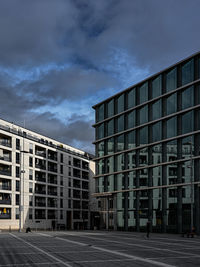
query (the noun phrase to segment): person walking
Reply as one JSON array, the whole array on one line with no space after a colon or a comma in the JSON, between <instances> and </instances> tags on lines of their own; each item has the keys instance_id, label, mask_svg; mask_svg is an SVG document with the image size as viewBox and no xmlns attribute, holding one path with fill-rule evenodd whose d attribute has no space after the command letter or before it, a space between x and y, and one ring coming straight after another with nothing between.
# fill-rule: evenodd
<instances>
[{"instance_id":1,"label":"person walking","mask_svg":"<svg viewBox=\"0 0 200 267\"><path fill-rule=\"evenodd\" d=\"M149 238L150 230L150 221L148 219L146 226L147 238Z\"/></svg>"}]
</instances>

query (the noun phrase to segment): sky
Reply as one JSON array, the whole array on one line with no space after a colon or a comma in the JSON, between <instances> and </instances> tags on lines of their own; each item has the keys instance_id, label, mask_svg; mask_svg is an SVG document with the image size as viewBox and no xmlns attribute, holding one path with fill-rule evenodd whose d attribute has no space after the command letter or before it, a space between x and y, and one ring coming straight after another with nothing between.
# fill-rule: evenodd
<instances>
[{"instance_id":1,"label":"sky","mask_svg":"<svg viewBox=\"0 0 200 267\"><path fill-rule=\"evenodd\" d=\"M199 18L200 0L46 0L0 0L0 118L4 119L19 125L25 125L29 129L88 152L94 153L94 130L95 114L92 106L161 70L187 57L200 50Z\"/></svg>"}]
</instances>

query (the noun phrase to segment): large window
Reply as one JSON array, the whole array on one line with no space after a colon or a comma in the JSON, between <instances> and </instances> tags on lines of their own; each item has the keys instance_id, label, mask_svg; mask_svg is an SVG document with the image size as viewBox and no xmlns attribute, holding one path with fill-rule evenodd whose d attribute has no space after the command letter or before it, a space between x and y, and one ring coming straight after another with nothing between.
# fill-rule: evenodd
<instances>
[{"instance_id":1,"label":"large window","mask_svg":"<svg viewBox=\"0 0 200 267\"><path fill-rule=\"evenodd\" d=\"M161 134L162 136L161 129L161 122L157 122L159 123L155 123L152 127L152 141L155 142L161 140Z\"/></svg>"},{"instance_id":2,"label":"large window","mask_svg":"<svg viewBox=\"0 0 200 267\"><path fill-rule=\"evenodd\" d=\"M98 139L104 138L104 124L103 123L97 127Z\"/></svg>"},{"instance_id":3,"label":"large window","mask_svg":"<svg viewBox=\"0 0 200 267\"><path fill-rule=\"evenodd\" d=\"M128 133L127 136L127 147L128 149L135 148L135 131L132 131Z\"/></svg>"},{"instance_id":4,"label":"large window","mask_svg":"<svg viewBox=\"0 0 200 267\"><path fill-rule=\"evenodd\" d=\"M177 117L174 117L170 119L167 121L167 138L169 138L175 136L176 136L177 132Z\"/></svg>"},{"instance_id":5,"label":"large window","mask_svg":"<svg viewBox=\"0 0 200 267\"><path fill-rule=\"evenodd\" d=\"M123 94L117 98L117 113L123 112L124 110L124 94Z\"/></svg>"},{"instance_id":6,"label":"large window","mask_svg":"<svg viewBox=\"0 0 200 267\"><path fill-rule=\"evenodd\" d=\"M133 89L132 90L128 92L128 109L134 107L135 105L135 88Z\"/></svg>"},{"instance_id":7,"label":"large window","mask_svg":"<svg viewBox=\"0 0 200 267\"><path fill-rule=\"evenodd\" d=\"M152 116L153 120L160 118L162 114L161 113L161 100L160 100L156 102L152 105Z\"/></svg>"},{"instance_id":8,"label":"large window","mask_svg":"<svg viewBox=\"0 0 200 267\"><path fill-rule=\"evenodd\" d=\"M187 113L183 115L182 116L182 134L188 133L193 131L193 111Z\"/></svg>"},{"instance_id":9,"label":"large window","mask_svg":"<svg viewBox=\"0 0 200 267\"><path fill-rule=\"evenodd\" d=\"M145 105L144 107L140 109L140 124L144 124L144 123L148 122L148 105Z\"/></svg>"},{"instance_id":10,"label":"large window","mask_svg":"<svg viewBox=\"0 0 200 267\"><path fill-rule=\"evenodd\" d=\"M194 96L193 91L194 93L194 88L193 86L188 88L182 92L182 109L185 109L190 107L193 106L194 102Z\"/></svg>"},{"instance_id":11,"label":"large window","mask_svg":"<svg viewBox=\"0 0 200 267\"><path fill-rule=\"evenodd\" d=\"M117 139L117 143L116 141L117 145L117 151L120 151L124 150L124 134L121 135L117 137L116 136Z\"/></svg>"},{"instance_id":12,"label":"large window","mask_svg":"<svg viewBox=\"0 0 200 267\"><path fill-rule=\"evenodd\" d=\"M114 134L114 119L113 119L107 122L107 136L109 136L113 134Z\"/></svg>"},{"instance_id":13,"label":"large window","mask_svg":"<svg viewBox=\"0 0 200 267\"><path fill-rule=\"evenodd\" d=\"M148 83L147 82L144 84L139 88L140 102L141 103L148 101Z\"/></svg>"},{"instance_id":14,"label":"large window","mask_svg":"<svg viewBox=\"0 0 200 267\"><path fill-rule=\"evenodd\" d=\"M129 129L135 127L135 110L127 114L127 129Z\"/></svg>"},{"instance_id":15,"label":"large window","mask_svg":"<svg viewBox=\"0 0 200 267\"><path fill-rule=\"evenodd\" d=\"M176 93L172 95L167 98L167 108L166 115L168 115L176 112L177 108L177 95Z\"/></svg>"},{"instance_id":16,"label":"large window","mask_svg":"<svg viewBox=\"0 0 200 267\"><path fill-rule=\"evenodd\" d=\"M177 69L175 68L173 69L166 74L166 91L168 92L172 90L176 89L177 85Z\"/></svg>"},{"instance_id":17,"label":"large window","mask_svg":"<svg viewBox=\"0 0 200 267\"><path fill-rule=\"evenodd\" d=\"M104 120L104 104L100 105L97 109L97 121L101 121Z\"/></svg>"},{"instance_id":18,"label":"large window","mask_svg":"<svg viewBox=\"0 0 200 267\"><path fill-rule=\"evenodd\" d=\"M161 76L160 74L157 78L152 81L152 98L154 98L161 95L161 85L162 81Z\"/></svg>"},{"instance_id":19,"label":"large window","mask_svg":"<svg viewBox=\"0 0 200 267\"><path fill-rule=\"evenodd\" d=\"M120 132L124 130L124 115L121 115L121 116L117 118L117 131Z\"/></svg>"},{"instance_id":20,"label":"large window","mask_svg":"<svg viewBox=\"0 0 200 267\"><path fill-rule=\"evenodd\" d=\"M114 99L113 99L109 101L107 105L107 117L110 117L114 115Z\"/></svg>"},{"instance_id":21,"label":"large window","mask_svg":"<svg viewBox=\"0 0 200 267\"><path fill-rule=\"evenodd\" d=\"M194 79L194 59L192 59L186 63L182 66L182 85L184 85L193 81Z\"/></svg>"}]
</instances>

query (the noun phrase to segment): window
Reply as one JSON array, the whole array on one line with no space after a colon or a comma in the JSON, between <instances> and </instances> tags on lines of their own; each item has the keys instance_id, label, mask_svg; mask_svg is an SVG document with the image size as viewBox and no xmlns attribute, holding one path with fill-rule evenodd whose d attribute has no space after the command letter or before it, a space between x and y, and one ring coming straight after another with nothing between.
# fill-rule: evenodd
<instances>
[{"instance_id":1,"label":"window","mask_svg":"<svg viewBox=\"0 0 200 267\"><path fill-rule=\"evenodd\" d=\"M18 153L16 153L16 163L19 164L20 162L20 154Z\"/></svg>"},{"instance_id":2,"label":"window","mask_svg":"<svg viewBox=\"0 0 200 267\"><path fill-rule=\"evenodd\" d=\"M113 119L111 120L106 123L107 125L107 136L113 135L114 133L114 120Z\"/></svg>"},{"instance_id":3,"label":"window","mask_svg":"<svg viewBox=\"0 0 200 267\"><path fill-rule=\"evenodd\" d=\"M177 85L177 69L175 68L173 69L166 74L166 91L168 92L173 90L176 89Z\"/></svg>"},{"instance_id":4,"label":"window","mask_svg":"<svg viewBox=\"0 0 200 267\"><path fill-rule=\"evenodd\" d=\"M193 81L194 79L194 59L192 59L186 63L182 66L182 85L184 85Z\"/></svg>"},{"instance_id":5,"label":"window","mask_svg":"<svg viewBox=\"0 0 200 267\"><path fill-rule=\"evenodd\" d=\"M20 177L20 169L17 165L16 168L16 177Z\"/></svg>"},{"instance_id":6,"label":"window","mask_svg":"<svg viewBox=\"0 0 200 267\"><path fill-rule=\"evenodd\" d=\"M140 124L143 124L148 122L148 105L146 105L142 108L141 108L139 112L140 112Z\"/></svg>"},{"instance_id":7,"label":"window","mask_svg":"<svg viewBox=\"0 0 200 267\"><path fill-rule=\"evenodd\" d=\"M33 218L33 214L32 209L29 209L29 219L32 220Z\"/></svg>"},{"instance_id":8,"label":"window","mask_svg":"<svg viewBox=\"0 0 200 267\"><path fill-rule=\"evenodd\" d=\"M29 167L33 167L33 158L31 157L29 157Z\"/></svg>"},{"instance_id":9,"label":"window","mask_svg":"<svg viewBox=\"0 0 200 267\"><path fill-rule=\"evenodd\" d=\"M33 154L33 144L31 143L29 143L29 153Z\"/></svg>"},{"instance_id":10,"label":"window","mask_svg":"<svg viewBox=\"0 0 200 267\"><path fill-rule=\"evenodd\" d=\"M16 191L19 191L20 187L20 181L16 181Z\"/></svg>"},{"instance_id":11,"label":"window","mask_svg":"<svg viewBox=\"0 0 200 267\"><path fill-rule=\"evenodd\" d=\"M32 193L33 191L33 183L31 182L29 182L29 192Z\"/></svg>"},{"instance_id":12,"label":"window","mask_svg":"<svg viewBox=\"0 0 200 267\"><path fill-rule=\"evenodd\" d=\"M63 176L60 176L60 185L63 186Z\"/></svg>"},{"instance_id":13,"label":"window","mask_svg":"<svg viewBox=\"0 0 200 267\"><path fill-rule=\"evenodd\" d=\"M20 139L16 139L16 150L20 150Z\"/></svg>"},{"instance_id":14,"label":"window","mask_svg":"<svg viewBox=\"0 0 200 267\"><path fill-rule=\"evenodd\" d=\"M16 194L15 197L15 204L18 205L19 205L19 194Z\"/></svg>"},{"instance_id":15,"label":"window","mask_svg":"<svg viewBox=\"0 0 200 267\"><path fill-rule=\"evenodd\" d=\"M19 208L16 208L15 211L16 219L19 219Z\"/></svg>"},{"instance_id":16,"label":"window","mask_svg":"<svg viewBox=\"0 0 200 267\"><path fill-rule=\"evenodd\" d=\"M148 83L143 84L139 89L140 101L140 103L142 103L148 101Z\"/></svg>"},{"instance_id":17,"label":"window","mask_svg":"<svg viewBox=\"0 0 200 267\"><path fill-rule=\"evenodd\" d=\"M124 110L124 94L123 94L117 98L117 113L123 112Z\"/></svg>"},{"instance_id":18,"label":"window","mask_svg":"<svg viewBox=\"0 0 200 267\"><path fill-rule=\"evenodd\" d=\"M63 165L60 165L60 173L63 174Z\"/></svg>"},{"instance_id":19,"label":"window","mask_svg":"<svg viewBox=\"0 0 200 267\"><path fill-rule=\"evenodd\" d=\"M161 115L161 100L160 100L156 102L152 105L153 120L155 120L161 117L162 113Z\"/></svg>"},{"instance_id":20,"label":"window","mask_svg":"<svg viewBox=\"0 0 200 267\"><path fill-rule=\"evenodd\" d=\"M97 109L97 121L101 121L104 120L104 104L100 105Z\"/></svg>"},{"instance_id":21,"label":"window","mask_svg":"<svg viewBox=\"0 0 200 267\"><path fill-rule=\"evenodd\" d=\"M185 109L190 107L193 106L194 102L194 88L193 86L188 88L182 92L182 109Z\"/></svg>"},{"instance_id":22,"label":"window","mask_svg":"<svg viewBox=\"0 0 200 267\"><path fill-rule=\"evenodd\" d=\"M124 115L121 115L121 116L117 118L117 128L118 132L125 130L124 129Z\"/></svg>"},{"instance_id":23,"label":"window","mask_svg":"<svg viewBox=\"0 0 200 267\"><path fill-rule=\"evenodd\" d=\"M29 169L29 180L33 180L33 170L31 169Z\"/></svg>"},{"instance_id":24,"label":"window","mask_svg":"<svg viewBox=\"0 0 200 267\"><path fill-rule=\"evenodd\" d=\"M98 139L100 139L104 137L104 124L103 123L95 129L97 129L98 136Z\"/></svg>"},{"instance_id":25,"label":"window","mask_svg":"<svg viewBox=\"0 0 200 267\"><path fill-rule=\"evenodd\" d=\"M63 208L63 199L60 199L60 208Z\"/></svg>"},{"instance_id":26,"label":"window","mask_svg":"<svg viewBox=\"0 0 200 267\"><path fill-rule=\"evenodd\" d=\"M176 93L172 95L167 98L167 114L165 115L168 115L176 112L177 108L177 95Z\"/></svg>"},{"instance_id":27,"label":"window","mask_svg":"<svg viewBox=\"0 0 200 267\"><path fill-rule=\"evenodd\" d=\"M114 100L113 99L109 101L107 105L107 113L108 117L107 115L108 118L114 115Z\"/></svg>"},{"instance_id":28,"label":"window","mask_svg":"<svg viewBox=\"0 0 200 267\"><path fill-rule=\"evenodd\" d=\"M133 89L132 90L128 92L128 98L127 96L128 100L128 109L134 107L135 105L135 88Z\"/></svg>"},{"instance_id":29,"label":"window","mask_svg":"<svg viewBox=\"0 0 200 267\"><path fill-rule=\"evenodd\" d=\"M136 123L136 118L135 111L131 111L133 112L128 113L127 118L127 129L129 129L135 127Z\"/></svg>"},{"instance_id":30,"label":"window","mask_svg":"<svg viewBox=\"0 0 200 267\"><path fill-rule=\"evenodd\" d=\"M153 98L157 97L161 95L161 84L162 78L161 80L161 76L160 74L157 78L152 81L152 98Z\"/></svg>"},{"instance_id":31,"label":"window","mask_svg":"<svg viewBox=\"0 0 200 267\"><path fill-rule=\"evenodd\" d=\"M60 162L63 163L63 154L61 152L60 157Z\"/></svg>"},{"instance_id":32,"label":"window","mask_svg":"<svg viewBox=\"0 0 200 267\"><path fill-rule=\"evenodd\" d=\"M29 196L29 206L32 206L33 204L33 196Z\"/></svg>"},{"instance_id":33,"label":"window","mask_svg":"<svg viewBox=\"0 0 200 267\"><path fill-rule=\"evenodd\" d=\"M71 176L71 167L69 167L68 170L68 175Z\"/></svg>"},{"instance_id":34,"label":"window","mask_svg":"<svg viewBox=\"0 0 200 267\"><path fill-rule=\"evenodd\" d=\"M71 156L69 156L68 163L70 166L71 164Z\"/></svg>"}]
</instances>

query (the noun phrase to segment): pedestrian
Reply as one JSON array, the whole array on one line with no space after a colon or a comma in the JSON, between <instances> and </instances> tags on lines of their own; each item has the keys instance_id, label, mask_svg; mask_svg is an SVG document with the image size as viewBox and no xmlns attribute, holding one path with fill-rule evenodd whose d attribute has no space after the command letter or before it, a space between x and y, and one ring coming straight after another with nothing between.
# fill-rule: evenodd
<instances>
[{"instance_id":1,"label":"pedestrian","mask_svg":"<svg viewBox=\"0 0 200 267\"><path fill-rule=\"evenodd\" d=\"M148 238L149 238L150 230L150 221L147 221L146 227L147 237Z\"/></svg>"}]
</instances>

